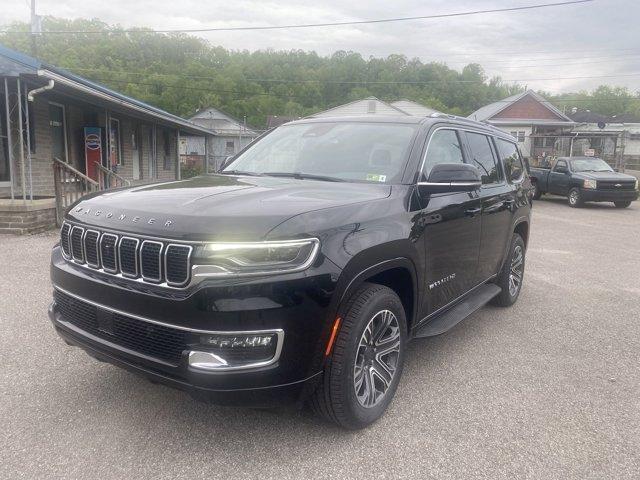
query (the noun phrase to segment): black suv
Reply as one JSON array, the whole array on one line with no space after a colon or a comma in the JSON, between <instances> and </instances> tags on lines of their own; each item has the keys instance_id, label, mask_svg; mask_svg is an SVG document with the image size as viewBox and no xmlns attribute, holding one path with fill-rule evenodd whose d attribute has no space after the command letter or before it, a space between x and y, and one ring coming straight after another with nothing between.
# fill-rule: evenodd
<instances>
[{"instance_id":1,"label":"black suv","mask_svg":"<svg viewBox=\"0 0 640 480\"><path fill-rule=\"evenodd\" d=\"M212 401L236 405L308 404L325 417L347 428L361 428L381 417L397 389L409 339L441 334L489 301L505 307L515 302L521 289L530 221L531 185L526 167L511 136L491 127L452 116L436 115L426 118L319 118L292 122L270 132L235 156L219 173L186 180L116 190L87 196L69 210L61 230L61 242L53 249L51 273L55 296L49 313L56 330L69 344L80 346L92 356Z\"/></svg>"}]
</instances>

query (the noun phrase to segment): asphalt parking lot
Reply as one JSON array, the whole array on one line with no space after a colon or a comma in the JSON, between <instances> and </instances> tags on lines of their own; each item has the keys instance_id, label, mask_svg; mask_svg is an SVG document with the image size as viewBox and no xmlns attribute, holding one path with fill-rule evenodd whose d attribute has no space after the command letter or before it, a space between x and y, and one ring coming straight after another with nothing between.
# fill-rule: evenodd
<instances>
[{"instance_id":1,"label":"asphalt parking lot","mask_svg":"<svg viewBox=\"0 0 640 480\"><path fill-rule=\"evenodd\" d=\"M536 201L523 291L518 303L511 310L487 307L443 336L413 342L399 391L386 416L369 430L346 433L303 412L227 408L200 403L181 392L150 383L115 367L97 362L78 349L66 346L53 332L45 312L52 293L48 273L49 250L56 240L56 233L27 237L0 236L2 307L0 311L0 478L279 478L493 478L640 478L640 202L620 211L607 204L572 210L558 199Z\"/></svg>"}]
</instances>

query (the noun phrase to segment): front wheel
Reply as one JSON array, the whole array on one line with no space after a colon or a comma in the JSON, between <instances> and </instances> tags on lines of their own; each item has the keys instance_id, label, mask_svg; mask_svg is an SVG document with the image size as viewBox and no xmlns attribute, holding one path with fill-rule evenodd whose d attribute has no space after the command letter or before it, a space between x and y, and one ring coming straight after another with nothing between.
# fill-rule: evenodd
<instances>
[{"instance_id":1,"label":"front wheel","mask_svg":"<svg viewBox=\"0 0 640 480\"><path fill-rule=\"evenodd\" d=\"M620 201L618 202L614 202L615 207L618 208L626 208L630 206L632 202L628 201Z\"/></svg>"},{"instance_id":2,"label":"front wheel","mask_svg":"<svg viewBox=\"0 0 640 480\"><path fill-rule=\"evenodd\" d=\"M568 203L570 207L577 208L582 207L584 204L581 191L577 188L573 188L569 191L568 198Z\"/></svg>"},{"instance_id":3,"label":"front wheel","mask_svg":"<svg viewBox=\"0 0 640 480\"><path fill-rule=\"evenodd\" d=\"M502 289L500 294L492 299L492 304L505 307L513 305L518 299L521 289L524 275L525 261L525 254L526 250L523 238L519 234L514 233L511 243L508 255L504 262L502 269L499 273L495 283Z\"/></svg>"},{"instance_id":4,"label":"front wheel","mask_svg":"<svg viewBox=\"0 0 640 480\"><path fill-rule=\"evenodd\" d=\"M388 287L375 284L365 284L350 298L342 312L339 330L324 372L324 377L310 401L311 407L320 415L344 428L357 429L366 427L381 417L394 397L403 368L407 331L405 312L402 304L396 293Z\"/></svg>"}]
</instances>

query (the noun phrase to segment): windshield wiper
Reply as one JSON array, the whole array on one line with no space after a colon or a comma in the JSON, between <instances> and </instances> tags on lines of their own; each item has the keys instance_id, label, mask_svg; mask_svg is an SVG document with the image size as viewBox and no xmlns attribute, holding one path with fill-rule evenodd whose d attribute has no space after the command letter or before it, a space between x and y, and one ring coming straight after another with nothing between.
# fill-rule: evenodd
<instances>
[{"instance_id":1,"label":"windshield wiper","mask_svg":"<svg viewBox=\"0 0 640 480\"><path fill-rule=\"evenodd\" d=\"M222 174L237 175L256 176L262 176L262 174L261 173L253 172L238 170L225 170L217 173Z\"/></svg>"},{"instance_id":2,"label":"windshield wiper","mask_svg":"<svg viewBox=\"0 0 640 480\"><path fill-rule=\"evenodd\" d=\"M298 179L305 179L325 181L334 182L345 182L346 180L339 178L335 177L318 175L310 174L295 172L266 172L261 175L277 177L288 177Z\"/></svg>"}]
</instances>

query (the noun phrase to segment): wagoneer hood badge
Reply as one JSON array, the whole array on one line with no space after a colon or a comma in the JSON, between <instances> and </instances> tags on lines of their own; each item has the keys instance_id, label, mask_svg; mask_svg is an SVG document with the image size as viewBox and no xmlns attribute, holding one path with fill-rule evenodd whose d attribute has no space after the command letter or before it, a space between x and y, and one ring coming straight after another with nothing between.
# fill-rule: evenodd
<instances>
[{"instance_id":1,"label":"wagoneer hood badge","mask_svg":"<svg viewBox=\"0 0 640 480\"><path fill-rule=\"evenodd\" d=\"M144 218L138 215L131 215L122 212L106 211L78 206L73 210L77 214L83 214L88 216L91 215L95 217L100 217L111 220L115 223L119 222L124 223L124 222L135 223L145 223L149 225L153 225L157 224L162 225L166 228L170 228L173 224L173 220L164 218L162 219L151 217Z\"/></svg>"}]
</instances>

